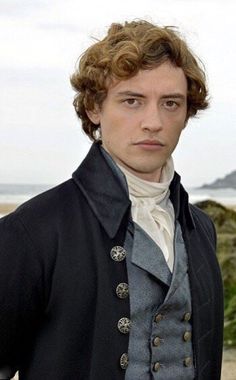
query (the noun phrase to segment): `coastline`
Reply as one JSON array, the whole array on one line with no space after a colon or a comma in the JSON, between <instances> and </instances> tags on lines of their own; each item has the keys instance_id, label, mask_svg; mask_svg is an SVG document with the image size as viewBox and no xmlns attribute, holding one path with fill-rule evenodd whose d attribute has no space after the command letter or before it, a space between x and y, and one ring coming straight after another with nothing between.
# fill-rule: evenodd
<instances>
[{"instance_id":1,"label":"coastline","mask_svg":"<svg viewBox=\"0 0 236 380\"><path fill-rule=\"evenodd\" d=\"M16 203L9 203L4 202L0 203L0 215L5 215L15 210L20 204Z\"/></svg>"}]
</instances>

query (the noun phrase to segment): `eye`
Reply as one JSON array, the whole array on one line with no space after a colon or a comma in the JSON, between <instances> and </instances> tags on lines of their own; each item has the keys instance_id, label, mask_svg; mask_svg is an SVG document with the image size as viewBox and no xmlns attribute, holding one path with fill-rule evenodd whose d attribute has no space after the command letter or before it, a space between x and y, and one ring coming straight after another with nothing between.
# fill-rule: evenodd
<instances>
[{"instance_id":1,"label":"eye","mask_svg":"<svg viewBox=\"0 0 236 380\"><path fill-rule=\"evenodd\" d=\"M128 106L132 106L134 107L139 105L140 104L139 100L138 100L134 98L128 98L124 100L124 103L128 105Z\"/></svg>"},{"instance_id":2,"label":"eye","mask_svg":"<svg viewBox=\"0 0 236 380\"><path fill-rule=\"evenodd\" d=\"M173 100L168 100L163 103L163 104L166 109L173 110L177 109L179 107L179 103Z\"/></svg>"}]
</instances>

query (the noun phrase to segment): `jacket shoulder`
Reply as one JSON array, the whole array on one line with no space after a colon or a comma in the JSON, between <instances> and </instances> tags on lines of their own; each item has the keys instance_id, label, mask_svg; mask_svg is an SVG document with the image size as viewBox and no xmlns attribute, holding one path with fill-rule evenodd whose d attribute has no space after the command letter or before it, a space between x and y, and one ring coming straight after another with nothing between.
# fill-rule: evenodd
<instances>
[{"instance_id":1,"label":"jacket shoulder","mask_svg":"<svg viewBox=\"0 0 236 380\"><path fill-rule=\"evenodd\" d=\"M20 218L26 219L31 218L35 219L37 217L52 218L50 217L57 216L72 203L74 198L78 197L78 187L74 183L72 179L66 181L40 194L39 194L25 202L16 209L13 214Z\"/></svg>"},{"instance_id":2,"label":"jacket shoulder","mask_svg":"<svg viewBox=\"0 0 236 380\"><path fill-rule=\"evenodd\" d=\"M46 241L48 245L57 240L61 232L66 225L70 226L70 221L73 213L77 215L80 208L81 202L80 192L77 186L72 179L69 180L46 191L32 198L21 205L13 212L0 219L0 235L5 230L4 236L7 230L11 236L16 229L20 235L20 231L24 231L37 248L44 246Z\"/></svg>"},{"instance_id":3,"label":"jacket shoulder","mask_svg":"<svg viewBox=\"0 0 236 380\"><path fill-rule=\"evenodd\" d=\"M203 211L198 207L194 205L190 204L189 206L194 222L196 229L206 236L215 244L216 240L216 232L214 224L211 218Z\"/></svg>"}]
</instances>

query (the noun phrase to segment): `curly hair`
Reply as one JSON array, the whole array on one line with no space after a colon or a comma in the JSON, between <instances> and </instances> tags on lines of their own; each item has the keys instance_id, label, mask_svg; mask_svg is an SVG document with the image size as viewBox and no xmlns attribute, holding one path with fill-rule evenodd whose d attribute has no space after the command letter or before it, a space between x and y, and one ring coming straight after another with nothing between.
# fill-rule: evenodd
<instances>
[{"instance_id":1,"label":"curly hair","mask_svg":"<svg viewBox=\"0 0 236 380\"><path fill-rule=\"evenodd\" d=\"M95 43L84 52L74 73L71 77L71 83L76 93L73 104L75 108L77 115L81 119L84 132L93 140L96 140L97 130L99 126L92 123L87 115L86 110L93 110L96 104L100 107L107 95L110 80L114 79L119 80L124 80L135 76L139 70L148 70L156 67L168 60L178 67L181 67L185 74L188 86L187 99L187 119L196 115L197 111L207 108L208 104L207 98L206 77L199 60L193 54L185 42L177 33L174 27L160 27L144 20L127 22L123 24L115 23L111 25L105 38Z\"/></svg>"}]
</instances>

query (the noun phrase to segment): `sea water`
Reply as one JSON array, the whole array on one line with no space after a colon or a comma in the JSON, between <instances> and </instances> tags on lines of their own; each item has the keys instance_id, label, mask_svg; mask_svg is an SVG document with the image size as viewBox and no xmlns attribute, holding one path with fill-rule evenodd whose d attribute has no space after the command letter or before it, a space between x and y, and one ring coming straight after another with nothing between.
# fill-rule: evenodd
<instances>
[{"instance_id":1,"label":"sea water","mask_svg":"<svg viewBox=\"0 0 236 380\"><path fill-rule=\"evenodd\" d=\"M206 200L212 200L216 202L220 203L226 206L236 206L236 189L227 188L217 189L195 188L189 188L187 190L189 194L189 198L191 203L194 203Z\"/></svg>"}]
</instances>

